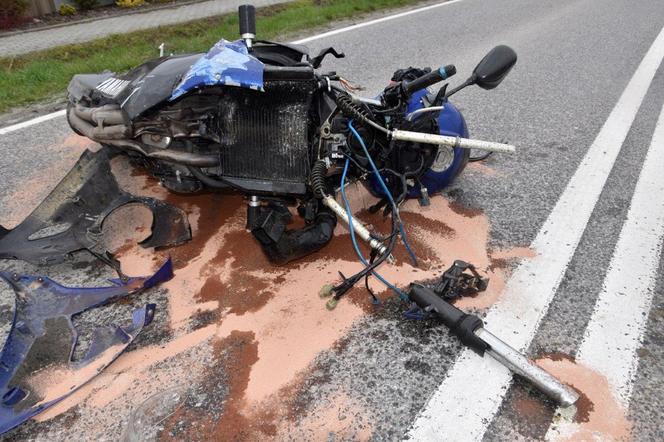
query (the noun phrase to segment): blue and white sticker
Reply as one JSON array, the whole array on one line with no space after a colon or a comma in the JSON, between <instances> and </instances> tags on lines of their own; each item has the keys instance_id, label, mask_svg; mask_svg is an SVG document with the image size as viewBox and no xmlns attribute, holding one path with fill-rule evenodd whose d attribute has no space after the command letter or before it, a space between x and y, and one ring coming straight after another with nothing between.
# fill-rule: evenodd
<instances>
[{"instance_id":1,"label":"blue and white sticker","mask_svg":"<svg viewBox=\"0 0 664 442\"><path fill-rule=\"evenodd\" d=\"M173 91L170 100L174 100L191 91L206 86L224 85L240 87L263 91L263 76L264 66L261 61L249 54L246 44L243 40L230 42L223 39L217 43L202 57L195 63L191 67Z\"/></svg>"}]
</instances>

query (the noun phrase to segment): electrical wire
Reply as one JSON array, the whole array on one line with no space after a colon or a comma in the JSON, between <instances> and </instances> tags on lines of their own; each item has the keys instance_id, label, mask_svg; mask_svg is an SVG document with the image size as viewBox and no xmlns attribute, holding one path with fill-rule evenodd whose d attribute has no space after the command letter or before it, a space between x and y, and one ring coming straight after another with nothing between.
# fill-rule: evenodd
<instances>
[{"instance_id":1,"label":"electrical wire","mask_svg":"<svg viewBox=\"0 0 664 442\"><path fill-rule=\"evenodd\" d=\"M352 212L345 190L345 185L348 168L350 161L347 159L344 166L341 179L341 194L342 198L348 218L349 229L352 243L355 251L359 259L365 266L369 268L370 264L366 259L362 253L357 242L353 226L353 217ZM372 269L370 273L385 285L399 295L400 298L407 300L407 296L398 288L386 280L379 274Z\"/></svg>"},{"instance_id":2,"label":"electrical wire","mask_svg":"<svg viewBox=\"0 0 664 442\"><path fill-rule=\"evenodd\" d=\"M390 202L392 207L393 215L398 217L398 208L379 171L372 159L362 138L353 126L353 120L349 120L348 126L351 132L359 142L374 173L383 191ZM402 241L413 262L414 265L417 266L417 259L408 241L406 233L402 223L400 219L398 219L398 223Z\"/></svg>"},{"instance_id":3,"label":"electrical wire","mask_svg":"<svg viewBox=\"0 0 664 442\"><path fill-rule=\"evenodd\" d=\"M477 156L470 156L468 160L470 162L477 162L482 161L488 158L493 152L489 151L485 153Z\"/></svg>"},{"instance_id":4,"label":"electrical wire","mask_svg":"<svg viewBox=\"0 0 664 442\"><path fill-rule=\"evenodd\" d=\"M351 277L347 278L339 272L344 282L332 288L334 295L334 299L338 300L362 278L369 274L373 270L379 267L391 254L396 244L398 237L398 229L396 217L392 216L392 232L387 238L389 241L384 252L382 253L365 268Z\"/></svg>"}]
</instances>

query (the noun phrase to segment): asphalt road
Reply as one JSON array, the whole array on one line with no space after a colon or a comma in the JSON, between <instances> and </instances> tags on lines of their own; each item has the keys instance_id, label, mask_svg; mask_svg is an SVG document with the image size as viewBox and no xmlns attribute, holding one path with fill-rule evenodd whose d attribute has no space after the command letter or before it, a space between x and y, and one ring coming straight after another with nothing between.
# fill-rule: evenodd
<instances>
[{"instance_id":1,"label":"asphalt road","mask_svg":"<svg viewBox=\"0 0 664 442\"><path fill-rule=\"evenodd\" d=\"M493 45L508 44L519 54L518 64L501 86L492 92L469 88L453 98L466 117L471 137L517 144L517 155L494 155L481 165L470 167L436 202L425 218L436 221L423 236L440 253L431 259L435 269L457 258L478 260L491 275L498 300L479 297L464 304L505 322L487 324L581 391L583 399L575 412L556 410L556 406L521 381L504 384L501 366L466 354L459 343L433 324L403 319L404 306L392 300L377 308L361 304L361 290L333 313L310 314L320 283L312 273L333 274L350 258L350 244L340 231L332 250L279 273L262 273L248 237L225 231L219 244L212 234L193 258L201 262L216 247L226 251L193 276L210 275L225 266L248 273L234 283L248 286L246 297L276 287L267 299L243 308L224 302L224 294L239 291L224 278L212 309L201 285L170 287L143 294L137 302L154 300L160 309L154 324L117 363L120 367L72 400L49 420L29 423L10 434L9 439L118 439L133 409L151 394L172 385L187 384L195 404L169 421L168 431L175 437L204 439L263 438L329 440L395 440L407 437L434 440L531 440L577 438L663 440L664 378L664 273L659 258L664 228L660 216L664 183L643 167L664 144L660 114L664 101L663 48L664 3L590 0L496 1L463 0L309 42L314 51L329 45L344 51L348 57L325 64L373 93L381 89L397 67L456 64L458 83ZM71 135L62 117L0 136L0 224L13 224L20 220L72 166L85 143ZM84 257L76 258L84 264L37 269L16 262L0 261L2 268L48 275L68 284L100 284L109 271ZM97 321L124 320L129 306L112 305L79 321L84 330ZM176 306L188 289L201 293L191 301L202 310L181 327ZM510 329L518 295L533 300L533 307L518 318L525 330ZM218 221L200 201L175 201L200 215L199 224ZM403 264L387 273L403 284L424 275ZM228 222L241 230L241 207L216 199L213 208L234 213ZM622 284L616 293L630 297L624 307L609 301L615 279ZM172 351L158 360L140 356L142 347ZM623 247L653 237L641 253L620 253ZM12 293L4 288L2 318L10 319ZM593 347L627 319L624 335ZM512 274L524 277L501 290L501 282ZM209 343L195 334L210 330ZM192 266L183 266L181 273L191 277ZM630 320L626 312L633 307L638 317ZM291 312L282 322L269 318ZM601 354L621 356L603 362ZM483 369L477 373L464 372L463 367ZM650 204L643 210L644 191Z\"/></svg>"}]
</instances>

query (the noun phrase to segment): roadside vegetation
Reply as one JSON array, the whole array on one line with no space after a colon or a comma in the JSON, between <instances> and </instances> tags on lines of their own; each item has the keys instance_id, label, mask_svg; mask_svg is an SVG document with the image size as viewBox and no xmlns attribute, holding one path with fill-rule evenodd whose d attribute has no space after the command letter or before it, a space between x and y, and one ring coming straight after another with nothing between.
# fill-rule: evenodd
<instances>
[{"instance_id":1,"label":"roadside vegetation","mask_svg":"<svg viewBox=\"0 0 664 442\"><path fill-rule=\"evenodd\" d=\"M166 53L188 53L205 51L222 37L231 40L238 38L238 21L236 12L220 16L171 26L145 30L119 35L114 35L86 43L70 45L13 57L0 58L0 114L13 107L23 106L49 99L63 94L72 76L78 73L94 73L106 70L122 72L158 55L158 46L164 42ZM423 0L299 0L294 2L275 5L257 9L257 32L260 39L271 39L278 35L291 34L327 24L336 20L355 17L359 14L418 3Z\"/></svg>"}]
</instances>

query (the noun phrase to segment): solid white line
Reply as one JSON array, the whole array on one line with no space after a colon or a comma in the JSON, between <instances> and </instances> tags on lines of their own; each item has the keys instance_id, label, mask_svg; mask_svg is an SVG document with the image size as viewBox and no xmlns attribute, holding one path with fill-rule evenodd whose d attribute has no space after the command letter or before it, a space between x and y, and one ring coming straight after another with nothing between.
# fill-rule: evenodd
<instances>
[{"instance_id":1,"label":"solid white line","mask_svg":"<svg viewBox=\"0 0 664 442\"><path fill-rule=\"evenodd\" d=\"M414 14L416 14L460 2L461 0L451 0L407 11L364 22L312 36L292 42L295 44L301 44L333 36L339 34L377 24L400 18Z\"/></svg>"},{"instance_id":2,"label":"solid white line","mask_svg":"<svg viewBox=\"0 0 664 442\"><path fill-rule=\"evenodd\" d=\"M41 116L33 119L2 128L0 128L0 135L6 134L22 129L62 116L66 115L66 110L63 109L59 111Z\"/></svg>"},{"instance_id":3,"label":"solid white line","mask_svg":"<svg viewBox=\"0 0 664 442\"><path fill-rule=\"evenodd\" d=\"M291 42L294 44L301 44L321 39L373 25L404 17L410 15L419 13L460 2L461 0L451 0L395 14L345 27ZM53 113L38 117L34 119L3 128L0 128L0 135L2 135L53 119L65 115L65 111L61 110Z\"/></svg>"},{"instance_id":4,"label":"solid white line","mask_svg":"<svg viewBox=\"0 0 664 442\"><path fill-rule=\"evenodd\" d=\"M625 223L622 229L600 294L577 356L576 361L606 376L615 399L627 410L638 363L637 351L645 329L652 301L664 235L664 175L661 170L664 163L664 110L663 106L637 183ZM574 422L557 422L547 433L547 439L565 439L579 428Z\"/></svg>"},{"instance_id":5,"label":"solid white line","mask_svg":"<svg viewBox=\"0 0 664 442\"><path fill-rule=\"evenodd\" d=\"M488 313L485 319L488 329L517 349L524 351L533 339L539 324L555 294L567 267L574 253L627 134L655 73L664 57L664 28L647 53L549 216L531 246L539 253L536 257L519 265L510 279L501 299ZM512 379L511 372L490 357L481 358L469 350L464 350L417 418L408 435L416 440L434 440L461 441L481 439L501 403Z\"/></svg>"}]
</instances>

